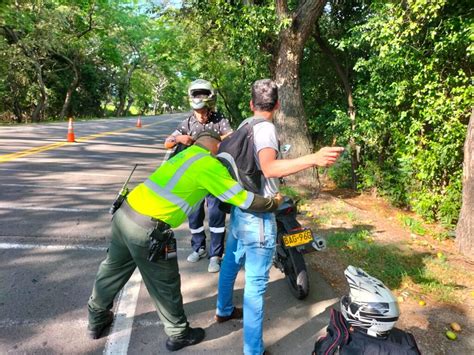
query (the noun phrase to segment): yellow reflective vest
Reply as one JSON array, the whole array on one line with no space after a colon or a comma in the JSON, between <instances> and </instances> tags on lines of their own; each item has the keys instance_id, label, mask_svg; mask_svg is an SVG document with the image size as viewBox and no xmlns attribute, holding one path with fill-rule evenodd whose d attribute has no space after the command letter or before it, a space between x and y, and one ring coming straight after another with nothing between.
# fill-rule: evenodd
<instances>
[{"instance_id":1,"label":"yellow reflective vest","mask_svg":"<svg viewBox=\"0 0 474 355\"><path fill-rule=\"evenodd\" d=\"M172 227L177 227L183 223L189 214L197 208L206 195L211 194L223 201L246 210L251 204L254 197L253 193L247 191L231 177L227 170L207 149L195 144L161 165L145 182L140 184L129 193L127 201L134 210L144 215L158 219L168 224Z\"/></svg>"}]
</instances>

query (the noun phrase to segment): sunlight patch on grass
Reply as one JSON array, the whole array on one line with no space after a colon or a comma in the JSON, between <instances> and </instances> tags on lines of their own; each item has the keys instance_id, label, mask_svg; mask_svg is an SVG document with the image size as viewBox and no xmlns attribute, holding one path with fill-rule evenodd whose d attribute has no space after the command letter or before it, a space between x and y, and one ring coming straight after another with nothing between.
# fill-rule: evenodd
<instances>
[{"instance_id":1,"label":"sunlight patch on grass","mask_svg":"<svg viewBox=\"0 0 474 355\"><path fill-rule=\"evenodd\" d=\"M400 214L398 214L397 217L399 221L413 233L418 235L423 236L427 234L427 231L423 226L421 222L411 217Z\"/></svg>"},{"instance_id":2,"label":"sunlight patch on grass","mask_svg":"<svg viewBox=\"0 0 474 355\"><path fill-rule=\"evenodd\" d=\"M371 275L381 280L392 290L403 289L412 284L424 293L428 293L440 301L453 302L457 301L454 294L456 288L452 283L454 272L447 262L428 253L419 253L405 252L395 245L378 245L369 230L364 229L332 233L328 238L329 247L337 249L350 264L363 269Z\"/></svg>"},{"instance_id":3,"label":"sunlight patch on grass","mask_svg":"<svg viewBox=\"0 0 474 355\"><path fill-rule=\"evenodd\" d=\"M303 205L307 203L307 199L302 196L297 190L289 186L280 186L280 193L291 198L295 201L298 201L299 206Z\"/></svg>"}]
</instances>

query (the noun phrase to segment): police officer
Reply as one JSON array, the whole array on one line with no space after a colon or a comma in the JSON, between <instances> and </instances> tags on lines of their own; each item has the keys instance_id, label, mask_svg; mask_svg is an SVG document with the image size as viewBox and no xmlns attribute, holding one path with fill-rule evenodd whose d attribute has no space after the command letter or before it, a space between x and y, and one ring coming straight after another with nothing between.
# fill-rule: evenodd
<instances>
[{"instance_id":1,"label":"police officer","mask_svg":"<svg viewBox=\"0 0 474 355\"><path fill-rule=\"evenodd\" d=\"M217 97L215 92L210 82L202 79L198 79L190 84L188 91L189 102L194 112L191 115L178 125L177 129L165 140L165 148L172 148L177 145L176 152L181 150L186 147L192 145L194 141L193 137L205 129L214 131L219 134L222 138L230 134L232 130L229 122L221 113L214 111ZM209 195L205 200L208 208L209 218L209 225L211 241L209 249L209 257L210 255L208 270L210 272L218 272L220 269L220 262L224 249L225 225L225 213L219 209L219 201L214 197ZM189 215L189 226L191 234L191 244L193 251L187 258L188 262L196 262L207 256L206 245L206 236L204 228L205 209L203 201L193 214Z\"/></svg>"},{"instance_id":2,"label":"police officer","mask_svg":"<svg viewBox=\"0 0 474 355\"><path fill-rule=\"evenodd\" d=\"M114 298L130 278L136 267L138 267L148 291L154 303L167 335L166 348L173 351L201 342L205 335L203 328L191 328L184 313L176 251L175 240L171 228L179 227L209 193L223 201L242 208L257 211L265 211L276 210L281 198L264 198L247 191L232 179L225 167L215 157L220 137L215 131L204 131L197 136L195 144L166 162L160 167L145 181L133 189L113 217L112 228L112 236L106 259L100 265L88 305L89 317L88 334L93 339L98 339L113 320L112 306Z\"/></svg>"}]
</instances>

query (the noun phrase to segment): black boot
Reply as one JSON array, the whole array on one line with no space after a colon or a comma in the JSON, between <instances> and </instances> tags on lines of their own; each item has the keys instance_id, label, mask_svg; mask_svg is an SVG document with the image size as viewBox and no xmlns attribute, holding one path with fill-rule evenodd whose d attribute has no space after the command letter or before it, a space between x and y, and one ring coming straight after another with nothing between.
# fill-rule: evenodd
<instances>
[{"instance_id":1,"label":"black boot","mask_svg":"<svg viewBox=\"0 0 474 355\"><path fill-rule=\"evenodd\" d=\"M185 337L179 338L169 337L166 342L166 348L170 351L176 351L184 347L197 344L201 342L205 338L205 333L204 329L200 328L189 328L188 332Z\"/></svg>"},{"instance_id":2,"label":"black boot","mask_svg":"<svg viewBox=\"0 0 474 355\"><path fill-rule=\"evenodd\" d=\"M88 334L89 338L93 339L97 339L100 338L105 329L113 322L114 316L113 312L109 311L107 314L106 321L105 319L104 323L93 328L88 327Z\"/></svg>"}]
</instances>

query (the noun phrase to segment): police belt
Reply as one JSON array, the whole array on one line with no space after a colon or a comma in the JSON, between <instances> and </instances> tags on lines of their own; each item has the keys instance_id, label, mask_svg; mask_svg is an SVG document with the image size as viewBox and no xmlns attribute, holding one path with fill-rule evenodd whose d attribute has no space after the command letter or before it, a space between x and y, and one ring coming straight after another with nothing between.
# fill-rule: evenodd
<instances>
[{"instance_id":1,"label":"police belt","mask_svg":"<svg viewBox=\"0 0 474 355\"><path fill-rule=\"evenodd\" d=\"M131 220L140 226L146 229L154 228L159 230L164 231L170 229L170 225L158 219L153 218L139 213L132 208L126 200L125 200L120 208Z\"/></svg>"}]
</instances>

